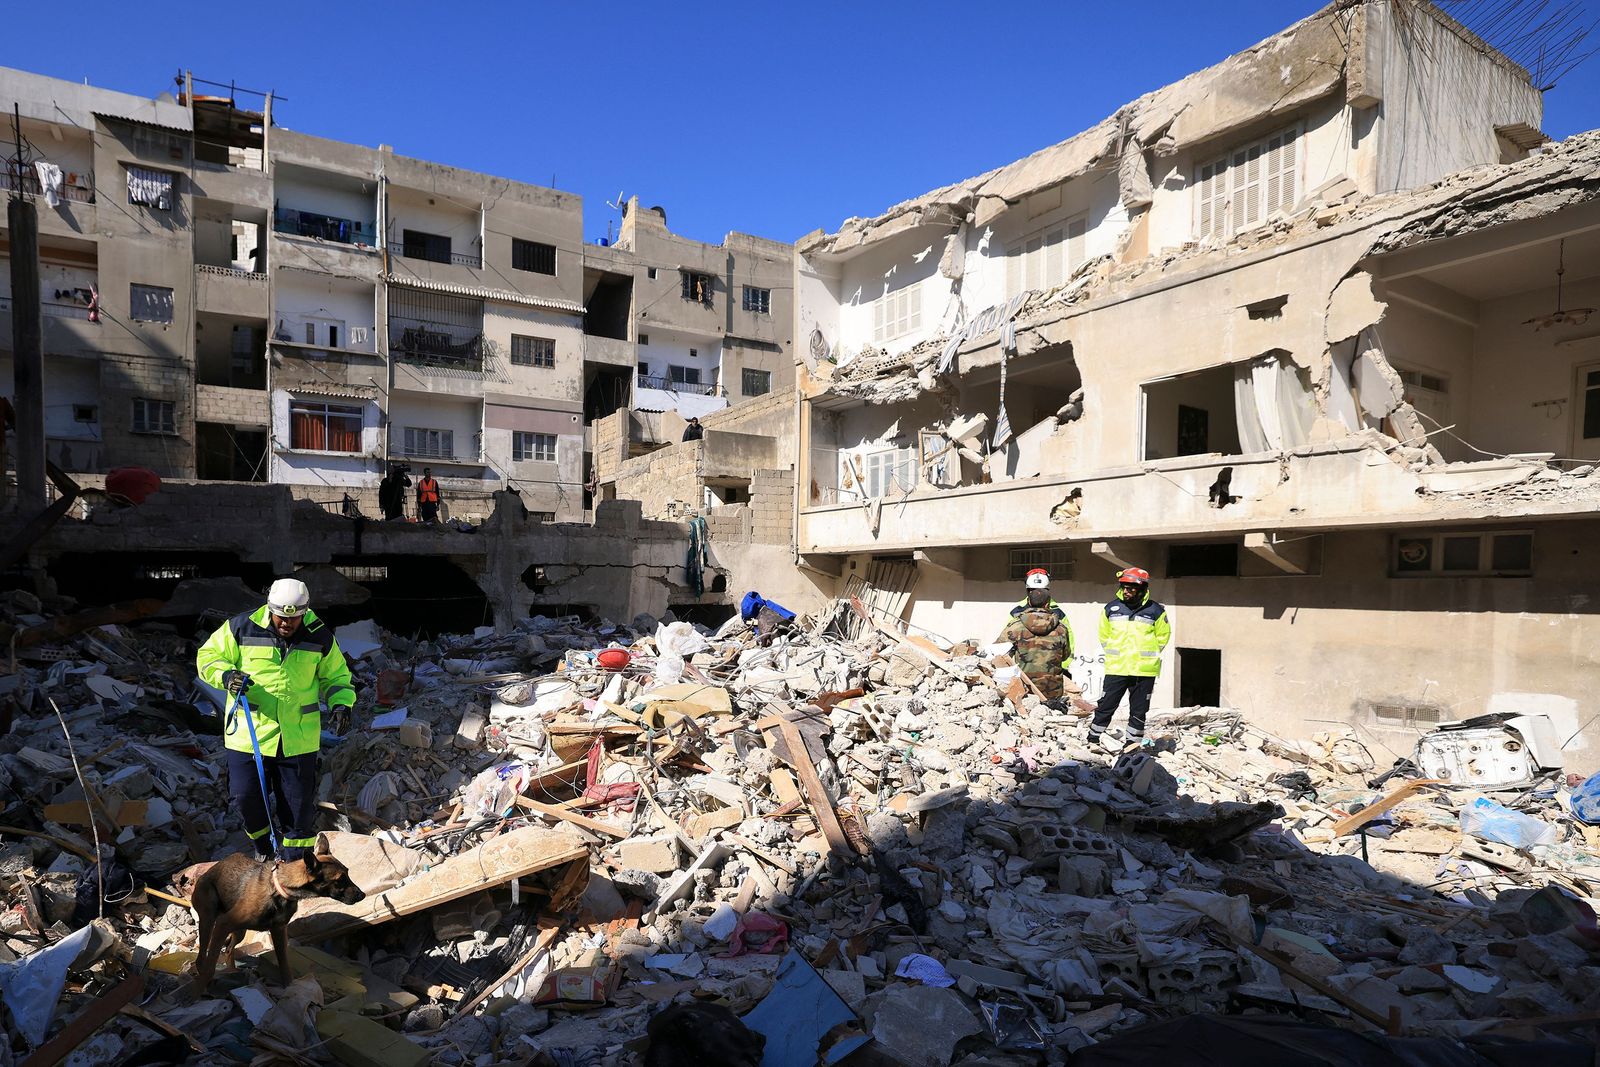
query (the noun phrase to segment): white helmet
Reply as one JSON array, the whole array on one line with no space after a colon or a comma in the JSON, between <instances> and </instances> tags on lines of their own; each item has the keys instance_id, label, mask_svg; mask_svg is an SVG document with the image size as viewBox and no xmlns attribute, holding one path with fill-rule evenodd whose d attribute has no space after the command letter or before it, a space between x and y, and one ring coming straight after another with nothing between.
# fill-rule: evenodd
<instances>
[{"instance_id":1,"label":"white helmet","mask_svg":"<svg viewBox=\"0 0 1600 1067\"><path fill-rule=\"evenodd\" d=\"M280 617L291 618L303 615L307 609L309 602L309 590L303 581L291 578L284 578L273 582L268 595L268 606L271 613Z\"/></svg>"},{"instance_id":2,"label":"white helmet","mask_svg":"<svg viewBox=\"0 0 1600 1067\"><path fill-rule=\"evenodd\" d=\"M1030 590L1038 589L1042 590L1048 589L1050 584L1048 572L1043 568L1034 568L1027 572L1025 579L1025 587Z\"/></svg>"}]
</instances>

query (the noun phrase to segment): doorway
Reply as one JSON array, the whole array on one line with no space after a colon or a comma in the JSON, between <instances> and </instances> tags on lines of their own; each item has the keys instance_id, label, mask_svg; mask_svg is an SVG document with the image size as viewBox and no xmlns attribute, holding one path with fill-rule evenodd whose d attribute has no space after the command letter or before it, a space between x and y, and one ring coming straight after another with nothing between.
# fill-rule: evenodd
<instances>
[{"instance_id":1,"label":"doorway","mask_svg":"<svg viewBox=\"0 0 1600 1067\"><path fill-rule=\"evenodd\" d=\"M1221 649L1190 648L1180 647L1177 651L1178 675L1178 703L1180 707L1221 707Z\"/></svg>"}]
</instances>

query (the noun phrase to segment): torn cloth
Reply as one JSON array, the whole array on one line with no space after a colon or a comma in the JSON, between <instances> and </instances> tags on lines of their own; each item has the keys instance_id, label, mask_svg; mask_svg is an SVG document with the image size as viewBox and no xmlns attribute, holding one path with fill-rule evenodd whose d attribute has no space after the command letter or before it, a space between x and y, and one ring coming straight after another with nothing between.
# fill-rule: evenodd
<instances>
[{"instance_id":1,"label":"torn cloth","mask_svg":"<svg viewBox=\"0 0 1600 1067\"><path fill-rule=\"evenodd\" d=\"M139 204L165 211L171 210L173 202L173 174L128 164L127 171L128 190L130 203Z\"/></svg>"},{"instance_id":2,"label":"torn cloth","mask_svg":"<svg viewBox=\"0 0 1600 1067\"><path fill-rule=\"evenodd\" d=\"M36 161L34 165L46 204L52 209L58 206L60 202L60 193L63 177L62 169L57 165L43 161Z\"/></svg>"}]
</instances>

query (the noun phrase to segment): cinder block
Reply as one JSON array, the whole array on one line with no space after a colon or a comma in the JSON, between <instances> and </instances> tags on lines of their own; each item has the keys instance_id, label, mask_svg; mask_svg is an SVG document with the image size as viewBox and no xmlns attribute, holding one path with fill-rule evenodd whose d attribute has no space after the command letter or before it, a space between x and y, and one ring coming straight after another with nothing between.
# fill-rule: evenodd
<instances>
[{"instance_id":1,"label":"cinder block","mask_svg":"<svg viewBox=\"0 0 1600 1067\"><path fill-rule=\"evenodd\" d=\"M624 840L618 846L619 865L625 869L637 869L659 874L671 873L679 870L681 862L679 847L673 834L660 834L654 836Z\"/></svg>"}]
</instances>

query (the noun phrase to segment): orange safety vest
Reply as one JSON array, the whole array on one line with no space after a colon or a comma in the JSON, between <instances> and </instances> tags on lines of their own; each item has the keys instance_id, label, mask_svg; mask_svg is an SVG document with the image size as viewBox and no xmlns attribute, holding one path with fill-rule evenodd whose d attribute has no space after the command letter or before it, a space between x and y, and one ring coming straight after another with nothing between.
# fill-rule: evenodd
<instances>
[{"instance_id":1,"label":"orange safety vest","mask_svg":"<svg viewBox=\"0 0 1600 1067\"><path fill-rule=\"evenodd\" d=\"M432 478L425 478L419 481L417 492L419 504L437 504L439 500L438 486L436 480Z\"/></svg>"}]
</instances>

